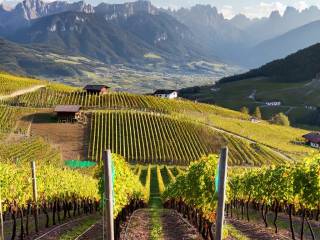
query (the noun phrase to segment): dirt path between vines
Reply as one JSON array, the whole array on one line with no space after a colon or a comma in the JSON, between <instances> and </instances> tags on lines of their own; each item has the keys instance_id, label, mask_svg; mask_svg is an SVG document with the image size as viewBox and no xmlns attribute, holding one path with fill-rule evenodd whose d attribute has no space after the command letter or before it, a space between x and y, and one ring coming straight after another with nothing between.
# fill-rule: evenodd
<instances>
[{"instance_id":1,"label":"dirt path between vines","mask_svg":"<svg viewBox=\"0 0 320 240\"><path fill-rule=\"evenodd\" d=\"M185 220L184 220L180 214L173 210L168 210L166 209L162 211L161 216L162 225L163 231L163 239L168 240L202 240L202 237L200 237L196 228L191 225Z\"/></svg>"},{"instance_id":2,"label":"dirt path between vines","mask_svg":"<svg viewBox=\"0 0 320 240\"><path fill-rule=\"evenodd\" d=\"M145 240L150 239L151 225L151 221L150 210L148 209L141 209L136 211L135 211L127 224L126 229L123 230L125 231L122 231L120 239L123 240L136 240L134 239Z\"/></svg>"},{"instance_id":3,"label":"dirt path between vines","mask_svg":"<svg viewBox=\"0 0 320 240\"><path fill-rule=\"evenodd\" d=\"M51 226L50 228L40 231L40 233L38 234L36 234L26 238L28 240L56 240L60 239L60 236L66 232L71 230L81 225L83 221L87 220L86 219L92 218L95 216L93 215L87 215L89 216L84 216L73 219L70 220L60 225Z\"/></svg>"},{"instance_id":4,"label":"dirt path between vines","mask_svg":"<svg viewBox=\"0 0 320 240\"><path fill-rule=\"evenodd\" d=\"M278 234L275 234L273 229L266 228L263 226L259 224L255 223L251 223L244 221L233 219L227 218L227 222L233 226L240 232L248 238L254 240L258 239L261 240L273 240L271 239L278 240L290 240L291 238L287 235L288 233L287 232Z\"/></svg>"},{"instance_id":5,"label":"dirt path between vines","mask_svg":"<svg viewBox=\"0 0 320 240\"><path fill-rule=\"evenodd\" d=\"M34 86L29 88L16 91L8 95L0 96L0 100L4 100L15 97L26 94L32 92L36 91L46 86L47 85L36 85L38 86Z\"/></svg>"}]
</instances>

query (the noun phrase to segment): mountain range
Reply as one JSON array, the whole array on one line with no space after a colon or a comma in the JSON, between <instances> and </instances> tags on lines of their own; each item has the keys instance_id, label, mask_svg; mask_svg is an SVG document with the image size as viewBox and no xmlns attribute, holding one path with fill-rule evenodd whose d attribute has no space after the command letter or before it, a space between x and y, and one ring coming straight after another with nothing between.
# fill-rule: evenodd
<instances>
[{"instance_id":1,"label":"mountain range","mask_svg":"<svg viewBox=\"0 0 320 240\"><path fill-rule=\"evenodd\" d=\"M292 7L288 7L282 16L278 11L272 12L269 17L258 19L250 19L242 14L237 15L231 19L226 19L216 8L209 5L196 5L188 9L168 10L155 7L151 2L142 0L123 4L109 4L103 3L93 6L82 1L73 3L60 1L46 2L39 0L25 0L9 10L0 4L0 36L19 44L54 46L72 54L81 54L97 59L106 63L131 63L140 64L145 62L164 61L170 65L174 63L183 63L202 60L216 62L222 62L253 68L295 52L320 41L318 26L320 19L320 10L316 7L310 7L300 12ZM156 56L151 59L146 56Z\"/></svg>"}]
</instances>

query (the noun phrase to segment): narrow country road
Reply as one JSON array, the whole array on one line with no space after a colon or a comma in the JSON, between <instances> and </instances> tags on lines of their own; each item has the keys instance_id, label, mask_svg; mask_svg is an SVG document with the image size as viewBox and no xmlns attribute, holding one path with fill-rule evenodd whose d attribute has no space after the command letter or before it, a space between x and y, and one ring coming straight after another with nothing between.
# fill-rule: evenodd
<instances>
[{"instance_id":1,"label":"narrow country road","mask_svg":"<svg viewBox=\"0 0 320 240\"><path fill-rule=\"evenodd\" d=\"M45 87L47 85L36 85L38 86L34 86L26 89L22 89L14 92L8 95L0 96L0 100L4 100L15 97L26 94L32 92L33 92Z\"/></svg>"}]
</instances>

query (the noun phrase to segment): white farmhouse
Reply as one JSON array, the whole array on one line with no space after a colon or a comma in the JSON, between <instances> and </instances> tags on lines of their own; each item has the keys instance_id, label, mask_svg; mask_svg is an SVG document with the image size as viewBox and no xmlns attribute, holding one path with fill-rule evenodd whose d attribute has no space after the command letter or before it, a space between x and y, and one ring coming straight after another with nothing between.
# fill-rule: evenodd
<instances>
[{"instance_id":1,"label":"white farmhouse","mask_svg":"<svg viewBox=\"0 0 320 240\"><path fill-rule=\"evenodd\" d=\"M156 90L153 95L157 97L163 98L174 99L178 97L178 92L174 90Z\"/></svg>"},{"instance_id":2,"label":"white farmhouse","mask_svg":"<svg viewBox=\"0 0 320 240\"><path fill-rule=\"evenodd\" d=\"M265 103L267 104L265 105L275 107L277 106L281 106L282 105L281 101L269 101Z\"/></svg>"}]
</instances>

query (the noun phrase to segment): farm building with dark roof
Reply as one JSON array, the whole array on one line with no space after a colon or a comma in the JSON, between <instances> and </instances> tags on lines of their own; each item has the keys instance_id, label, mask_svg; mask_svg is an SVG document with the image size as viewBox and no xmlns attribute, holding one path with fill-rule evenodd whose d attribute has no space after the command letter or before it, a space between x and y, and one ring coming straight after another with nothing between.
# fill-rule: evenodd
<instances>
[{"instance_id":1,"label":"farm building with dark roof","mask_svg":"<svg viewBox=\"0 0 320 240\"><path fill-rule=\"evenodd\" d=\"M94 94L106 94L110 88L111 87L109 87L105 85L86 85L84 88L84 89L87 93Z\"/></svg>"},{"instance_id":2,"label":"farm building with dark roof","mask_svg":"<svg viewBox=\"0 0 320 240\"><path fill-rule=\"evenodd\" d=\"M313 147L318 148L320 148L320 132L313 132L303 135L303 138L305 138L308 144Z\"/></svg>"},{"instance_id":3,"label":"farm building with dark roof","mask_svg":"<svg viewBox=\"0 0 320 240\"><path fill-rule=\"evenodd\" d=\"M57 115L58 120L60 121L67 122L71 122L75 121L76 117L76 115L80 112L81 108L81 106L79 105L57 105L54 110L54 111Z\"/></svg>"}]
</instances>

